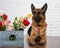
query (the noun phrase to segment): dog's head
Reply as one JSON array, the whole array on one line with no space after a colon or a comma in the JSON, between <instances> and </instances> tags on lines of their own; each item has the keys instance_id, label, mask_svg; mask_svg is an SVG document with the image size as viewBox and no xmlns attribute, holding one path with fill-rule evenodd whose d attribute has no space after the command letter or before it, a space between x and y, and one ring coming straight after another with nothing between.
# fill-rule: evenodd
<instances>
[{"instance_id":1,"label":"dog's head","mask_svg":"<svg viewBox=\"0 0 60 48\"><path fill-rule=\"evenodd\" d=\"M32 20L34 20L37 24L41 22L41 23L45 22L45 14L47 10L47 3L45 3L43 7L39 9L39 7L37 10L33 4L31 4L31 8L32 12L33 15Z\"/></svg>"}]
</instances>

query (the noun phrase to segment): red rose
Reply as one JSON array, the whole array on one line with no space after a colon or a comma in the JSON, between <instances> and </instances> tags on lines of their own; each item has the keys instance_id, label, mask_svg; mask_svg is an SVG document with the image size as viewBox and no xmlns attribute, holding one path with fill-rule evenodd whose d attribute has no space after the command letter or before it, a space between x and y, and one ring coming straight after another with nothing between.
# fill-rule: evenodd
<instances>
[{"instance_id":1,"label":"red rose","mask_svg":"<svg viewBox=\"0 0 60 48\"><path fill-rule=\"evenodd\" d=\"M0 30L2 27L2 21L0 21Z\"/></svg>"},{"instance_id":2,"label":"red rose","mask_svg":"<svg viewBox=\"0 0 60 48\"><path fill-rule=\"evenodd\" d=\"M7 19L7 15L5 14L3 14L3 17L5 21Z\"/></svg>"},{"instance_id":3,"label":"red rose","mask_svg":"<svg viewBox=\"0 0 60 48\"><path fill-rule=\"evenodd\" d=\"M24 25L28 26L30 23L27 19L24 19L23 23L24 21Z\"/></svg>"}]
</instances>

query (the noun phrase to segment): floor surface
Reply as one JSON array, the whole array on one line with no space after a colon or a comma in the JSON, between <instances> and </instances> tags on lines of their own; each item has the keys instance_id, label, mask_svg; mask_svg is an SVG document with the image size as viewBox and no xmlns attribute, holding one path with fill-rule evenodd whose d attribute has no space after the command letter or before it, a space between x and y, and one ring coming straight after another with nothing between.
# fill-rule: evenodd
<instances>
[{"instance_id":1,"label":"floor surface","mask_svg":"<svg viewBox=\"0 0 60 48\"><path fill-rule=\"evenodd\" d=\"M47 39L47 43L46 48L60 48L60 37L54 37L48 36ZM36 46L32 47L29 46L26 41L26 36L24 40L24 48L37 48ZM23 48L23 47L15 46L10 46L12 47L3 46L5 47L0 47L1 48ZM41 47L37 47L39 48ZM37 46L38 46L38 45L37 44Z\"/></svg>"},{"instance_id":2,"label":"floor surface","mask_svg":"<svg viewBox=\"0 0 60 48\"><path fill-rule=\"evenodd\" d=\"M49 37L51 36L47 37L47 43L46 48L60 48L60 37ZM42 48L38 46L39 45L32 47L31 47L27 44L26 39L25 37L25 39L24 42L25 40L24 48Z\"/></svg>"}]
</instances>

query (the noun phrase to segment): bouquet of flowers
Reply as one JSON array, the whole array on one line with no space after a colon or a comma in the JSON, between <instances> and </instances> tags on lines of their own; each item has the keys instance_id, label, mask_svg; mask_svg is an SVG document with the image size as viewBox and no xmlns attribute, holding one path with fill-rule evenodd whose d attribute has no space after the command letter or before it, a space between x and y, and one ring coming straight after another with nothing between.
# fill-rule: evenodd
<instances>
[{"instance_id":1,"label":"bouquet of flowers","mask_svg":"<svg viewBox=\"0 0 60 48\"><path fill-rule=\"evenodd\" d=\"M30 23L28 19L33 15L31 14L27 14L24 18L22 17L18 18L16 16L13 23L13 27L12 25L8 25L10 24L10 20L8 20L8 15L5 13L0 12L0 30L18 30L25 29Z\"/></svg>"},{"instance_id":2,"label":"bouquet of flowers","mask_svg":"<svg viewBox=\"0 0 60 48\"><path fill-rule=\"evenodd\" d=\"M6 30L6 29L10 22L11 21L7 20L8 17L9 16L4 13L0 13L0 30Z\"/></svg>"},{"instance_id":3,"label":"bouquet of flowers","mask_svg":"<svg viewBox=\"0 0 60 48\"><path fill-rule=\"evenodd\" d=\"M16 30L20 30L26 28L30 23L28 19L29 18L33 15L31 14L29 14L24 17L25 18L21 17L19 18L15 17L13 25L14 25L14 29Z\"/></svg>"}]
</instances>

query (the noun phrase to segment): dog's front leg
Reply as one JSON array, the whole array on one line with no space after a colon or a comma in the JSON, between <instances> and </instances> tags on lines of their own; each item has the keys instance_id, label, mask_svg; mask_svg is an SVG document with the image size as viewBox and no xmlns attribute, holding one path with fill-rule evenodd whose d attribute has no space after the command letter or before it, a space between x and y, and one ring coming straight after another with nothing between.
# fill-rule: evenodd
<instances>
[{"instance_id":1,"label":"dog's front leg","mask_svg":"<svg viewBox=\"0 0 60 48\"><path fill-rule=\"evenodd\" d=\"M45 48L44 46L46 46L46 33L43 33L41 36L41 41L40 39L39 45L43 46Z\"/></svg>"},{"instance_id":2,"label":"dog's front leg","mask_svg":"<svg viewBox=\"0 0 60 48\"><path fill-rule=\"evenodd\" d=\"M39 44L42 45L44 45L46 42L46 30L42 30L44 31L40 32L40 35L41 39Z\"/></svg>"},{"instance_id":3,"label":"dog's front leg","mask_svg":"<svg viewBox=\"0 0 60 48\"><path fill-rule=\"evenodd\" d=\"M46 43L46 36L44 34L41 38L39 45L40 44L41 45L45 45Z\"/></svg>"},{"instance_id":4,"label":"dog's front leg","mask_svg":"<svg viewBox=\"0 0 60 48\"><path fill-rule=\"evenodd\" d=\"M46 28L47 26L44 27L44 28L40 30L40 35L41 39L39 44L41 45L45 45L46 43Z\"/></svg>"},{"instance_id":5,"label":"dog's front leg","mask_svg":"<svg viewBox=\"0 0 60 48\"><path fill-rule=\"evenodd\" d=\"M32 46L36 45L35 44L35 40L34 42L35 34L33 29L31 32L31 34L29 40L29 44Z\"/></svg>"},{"instance_id":6,"label":"dog's front leg","mask_svg":"<svg viewBox=\"0 0 60 48\"><path fill-rule=\"evenodd\" d=\"M46 36L44 34L41 38L41 40L39 44L41 47L42 48L46 48Z\"/></svg>"}]
</instances>

